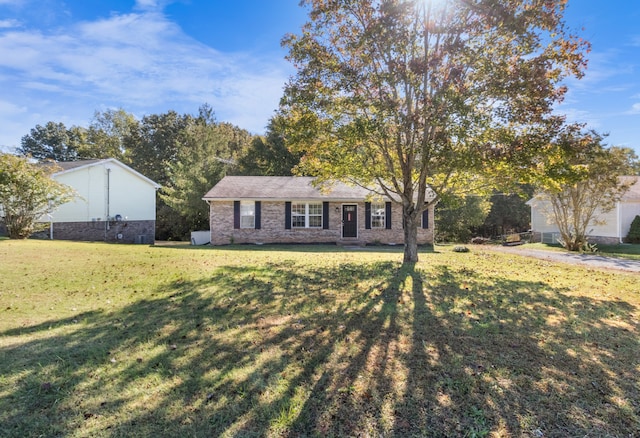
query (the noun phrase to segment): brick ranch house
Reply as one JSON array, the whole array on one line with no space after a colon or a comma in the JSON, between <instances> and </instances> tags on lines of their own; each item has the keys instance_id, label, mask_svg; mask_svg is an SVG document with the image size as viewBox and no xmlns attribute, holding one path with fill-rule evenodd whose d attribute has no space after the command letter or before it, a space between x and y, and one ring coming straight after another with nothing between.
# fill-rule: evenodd
<instances>
[{"instance_id":1,"label":"brick ranch house","mask_svg":"<svg viewBox=\"0 0 640 438\"><path fill-rule=\"evenodd\" d=\"M314 177L301 177L226 176L203 197L210 207L210 232L212 245L222 245L236 243L324 243L347 244L403 244L404 238L401 206L364 188L335 183L321 189L313 185ZM433 204L423 214L421 226L418 231L418 244L433 244L433 226L434 208Z\"/></svg>"}]
</instances>

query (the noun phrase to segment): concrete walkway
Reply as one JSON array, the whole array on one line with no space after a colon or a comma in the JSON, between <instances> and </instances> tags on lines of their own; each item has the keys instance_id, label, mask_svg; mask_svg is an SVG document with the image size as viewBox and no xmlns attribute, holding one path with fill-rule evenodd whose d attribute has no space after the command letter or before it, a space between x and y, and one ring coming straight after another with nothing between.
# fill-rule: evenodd
<instances>
[{"instance_id":1,"label":"concrete walkway","mask_svg":"<svg viewBox=\"0 0 640 438\"><path fill-rule=\"evenodd\" d=\"M542 249L529 249L526 244L518 246L509 246L485 245L471 246L477 251L482 250L503 252L552 261L602 269L609 269L630 272L640 273L640 261L616 258L596 254L586 254L567 252L540 250Z\"/></svg>"}]
</instances>

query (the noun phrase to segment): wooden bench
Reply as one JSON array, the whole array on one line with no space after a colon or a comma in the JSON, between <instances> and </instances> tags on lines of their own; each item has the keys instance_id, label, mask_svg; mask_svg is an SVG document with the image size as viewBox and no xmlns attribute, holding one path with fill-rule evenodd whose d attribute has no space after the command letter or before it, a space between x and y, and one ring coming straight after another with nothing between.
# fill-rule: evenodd
<instances>
[{"instance_id":1,"label":"wooden bench","mask_svg":"<svg viewBox=\"0 0 640 438\"><path fill-rule=\"evenodd\" d=\"M521 238L520 234L514 233L515 234L511 234L507 235L503 243L504 246L512 246L524 244L524 242Z\"/></svg>"}]
</instances>

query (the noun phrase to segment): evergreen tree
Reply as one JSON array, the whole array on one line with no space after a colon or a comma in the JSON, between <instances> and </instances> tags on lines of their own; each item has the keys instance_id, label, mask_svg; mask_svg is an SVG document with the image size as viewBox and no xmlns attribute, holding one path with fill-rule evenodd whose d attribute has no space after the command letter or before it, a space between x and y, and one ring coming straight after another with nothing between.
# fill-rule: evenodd
<instances>
[{"instance_id":1,"label":"evergreen tree","mask_svg":"<svg viewBox=\"0 0 640 438\"><path fill-rule=\"evenodd\" d=\"M464 197L452 197L443 199L436 207L435 211L436 235L437 242L453 242L466 243L472 238L472 229L481 225L485 220L491 206L490 202L484 198L479 196L466 196Z\"/></svg>"},{"instance_id":2,"label":"evergreen tree","mask_svg":"<svg viewBox=\"0 0 640 438\"><path fill-rule=\"evenodd\" d=\"M299 164L302 153L290 151L287 147L285 138L286 126L286 119L282 116L276 116L270 120L265 137L258 136L254 138L246 154L238 162L239 168L239 172L244 175L287 176L292 175L292 170Z\"/></svg>"},{"instance_id":3,"label":"evergreen tree","mask_svg":"<svg viewBox=\"0 0 640 438\"><path fill-rule=\"evenodd\" d=\"M50 121L44 126L38 125L30 130L30 133L22 137L21 144L17 149L17 153L24 156L29 156L40 161L49 160L58 162L73 161L83 158L80 153L83 144L86 140L86 131L84 128L74 127L67 129L63 123L55 123Z\"/></svg>"},{"instance_id":4,"label":"evergreen tree","mask_svg":"<svg viewBox=\"0 0 640 438\"><path fill-rule=\"evenodd\" d=\"M217 123L211 113L206 117L200 117L186 128L178 144L178 151L174 160L167 167L167 179L160 193L160 199L163 204L163 215L173 219L170 223L163 224L168 235L172 238L186 239L191 231L209 229L209 208L202 198L208 190L227 174L236 170L236 161L245 154L252 139L251 133L227 123Z\"/></svg>"},{"instance_id":5,"label":"evergreen tree","mask_svg":"<svg viewBox=\"0 0 640 438\"><path fill-rule=\"evenodd\" d=\"M636 215L630 226L630 228L629 232L627 236L627 241L630 243L640 243L640 215Z\"/></svg>"}]
</instances>

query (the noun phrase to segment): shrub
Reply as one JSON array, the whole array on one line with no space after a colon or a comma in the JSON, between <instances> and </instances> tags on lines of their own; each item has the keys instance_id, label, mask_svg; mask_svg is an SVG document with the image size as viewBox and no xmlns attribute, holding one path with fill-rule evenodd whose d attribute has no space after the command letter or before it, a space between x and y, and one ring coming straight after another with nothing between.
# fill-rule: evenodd
<instances>
[{"instance_id":1,"label":"shrub","mask_svg":"<svg viewBox=\"0 0 640 438\"><path fill-rule=\"evenodd\" d=\"M25 239L38 230L47 227L40 220L59 206L72 199L72 192L69 187L57 182L51 178L50 174L59 169L54 166L34 165L25 157L20 157L9 154L0 154L0 204L3 208L4 221L9 237L13 239Z\"/></svg>"},{"instance_id":2,"label":"shrub","mask_svg":"<svg viewBox=\"0 0 640 438\"><path fill-rule=\"evenodd\" d=\"M636 215L630 226L630 228L629 232L627 236L627 241L630 243L640 243L640 215Z\"/></svg>"}]
</instances>

